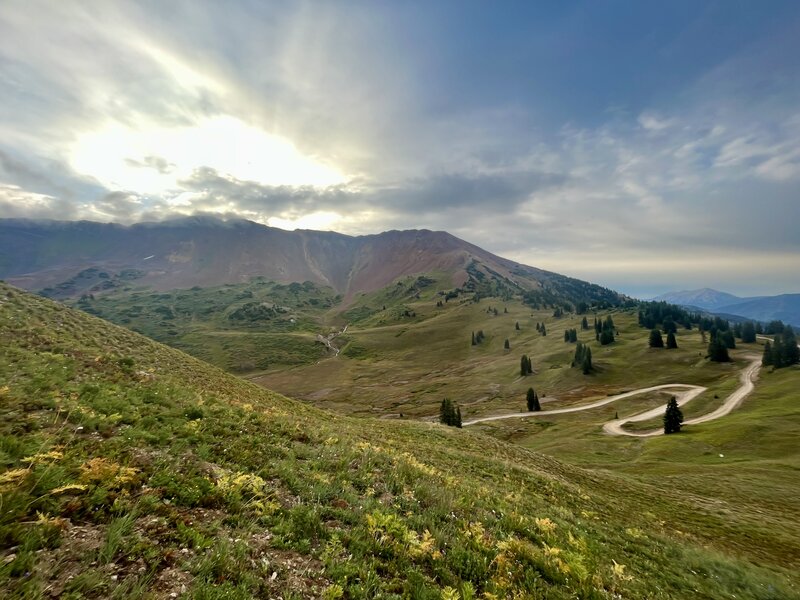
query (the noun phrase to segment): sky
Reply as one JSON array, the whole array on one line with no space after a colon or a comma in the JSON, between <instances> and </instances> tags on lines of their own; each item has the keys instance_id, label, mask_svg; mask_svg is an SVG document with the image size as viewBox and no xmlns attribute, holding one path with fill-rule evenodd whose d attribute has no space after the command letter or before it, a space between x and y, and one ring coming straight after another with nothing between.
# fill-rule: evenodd
<instances>
[{"instance_id":1,"label":"sky","mask_svg":"<svg viewBox=\"0 0 800 600\"><path fill-rule=\"evenodd\" d=\"M510 259L595 282L640 297L707 286L743 295L800 292L800 3L793 1L577 1L507 2L259 1L81 2L5 0L0 4L0 216L131 223L200 213L249 219L276 227L336 230L350 235L419 228L444 230Z\"/></svg>"}]
</instances>

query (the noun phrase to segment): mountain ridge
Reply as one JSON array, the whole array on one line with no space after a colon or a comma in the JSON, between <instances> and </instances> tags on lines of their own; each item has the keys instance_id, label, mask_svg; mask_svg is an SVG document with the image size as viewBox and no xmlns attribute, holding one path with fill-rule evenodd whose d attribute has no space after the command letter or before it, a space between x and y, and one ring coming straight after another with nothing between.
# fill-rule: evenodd
<instances>
[{"instance_id":1,"label":"mountain ridge","mask_svg":"<svg viewBox=\"0 0 800 600\"><path fill-rule=\"evenodd\" d=\"M731 316L765 322L773 320L780 320L795 326L800 326L800 294L794 293L781 294L770 296L741 297L709 288L675 292L668 292L655 297L652 301L662 301L683 306L692 309L703 309L724 317Z\"/></svg>"},{"instance_id":2,"label":"mountain ridge","mask_svg":"<svg viewBox=\"0 0 800 600\"><path fill-rule=\"evenodd\" d=\"M158 290L197 286L203 287L245 282L254 277L263 277L280 282L311 282L331 286L349 301L356 293L374 291L390 284L401 276L443 271L451 276L456 288L470 279L470 270L476 262L481 264L484 274L497 277L521 291L541 290L549 286L570 286L580 281L503 258L444 231L418 230L396 230L359 236L351 236L335 232L308 230L288 231L241 219L225 220L209 217L189 217L176 220L125 225L87 221L45 221L0 219L0 277L24 289L33 290L57 286L84 269L97 268L113 271L134 270L140 283L149 285ZM592 293L602 295L610 291L595 285Z\"/></svg>"}]
</instances>

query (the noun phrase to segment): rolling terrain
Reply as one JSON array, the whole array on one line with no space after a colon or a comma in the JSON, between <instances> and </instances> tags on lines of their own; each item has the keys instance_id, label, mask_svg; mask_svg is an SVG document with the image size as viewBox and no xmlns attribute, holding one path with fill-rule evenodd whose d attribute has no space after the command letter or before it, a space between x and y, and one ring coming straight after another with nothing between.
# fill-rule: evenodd
<instances>
[{"instance_id":1,"label":"rolling terrain","mask_svg":"<svg viewBox=\"0 0 800 600\"><path fill-rule=\"evenodd\" d=\"M575 466L522 448L531 441L509 444L472 431L419 422L353 419L304 405L237 378L175 350L91 316L3 285L0 289L0 448L2 497L0 589L6 597L139 598L246 598L256 595L290 598L455 597L628 598L798 598L797 506L774 492L796 485L797 455L782 440L798 411L771 399L796 376L796 369L777 371L755 395L763 399L694 432L655 440L608 438L604 448L620 462L622 474ZM709 493L710 482L736 478L739 486L771 464L785 469L771 484L735 501L729 488ZM731 466L701 449L713 443L735 453ZM734 430L717 426L728 419L737 419ZM653 471L636 473L655 460Z\"/></svg>"}]
</instances>

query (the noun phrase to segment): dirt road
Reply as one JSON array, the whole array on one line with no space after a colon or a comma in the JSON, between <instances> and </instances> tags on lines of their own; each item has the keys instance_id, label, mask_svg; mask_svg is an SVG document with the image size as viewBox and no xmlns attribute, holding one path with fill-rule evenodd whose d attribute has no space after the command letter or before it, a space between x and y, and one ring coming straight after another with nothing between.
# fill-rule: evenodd
<instances>
[{"instance_id":1,"label":"dirt road","mask_svg":"<svg viewBox=\"0 0 800 600\"><path fill-rule=\"evenodd\" d=\"M462 426L469 426L479 423L514 418L525 418L577 412L593 409L633 396L654 391L673 391L680 407L706 391L706 387L687 384L664 384L635 390L576 407L534 412L524 412L486 417L465 421ZM741 385L727 398L719 408L705 415L684 421L684 425L701 423L713 420L726 415L739 406L744 398L754 390L754 381L761 366L760 358L751 356L749 365L740 373ZM630 432L623 429L625 423L646 421L663 415L665 407L661 406L633 416L608 422L603 425L603 430L610 435L624 435L636 437L650 437L663 434L663 429L641 433Z\"/></svg>"}]
</instances>

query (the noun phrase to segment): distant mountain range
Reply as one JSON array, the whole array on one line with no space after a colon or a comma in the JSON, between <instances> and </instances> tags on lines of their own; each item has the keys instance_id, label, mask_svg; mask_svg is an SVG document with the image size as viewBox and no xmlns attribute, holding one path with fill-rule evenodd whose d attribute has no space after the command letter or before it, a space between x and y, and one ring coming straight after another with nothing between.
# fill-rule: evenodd
<instances>
[{"instance_id":1,"label":"distant mountain range","mask_svg":"<svg viewBox=\"0 0 800 600\"><path fill-rule=\"evenodd\" d=\"M688 307L705 310L716 314L737 316L760 321L781 320L796 326L800 326L800 294L784 294L773 296L741 297L708 288L696 290L671 292L655 297L654 301L663 301Z\"/></svg>"},{"instance_id":2,"label":"distant mountain range","mask_svg":"<svg viewBox=\"0 0 800 600\"><path fill-rule=\"evenodd\" d=\"M338 233L306 230L287 231L244 220L222 220L206 217L191 217L155 223L142 223L129 226L83 221L76 222L0 219L0 277L17 286L63 298L98 292L135 282L160 290L242 283L258 276L281 283L309 281L335 289L346 302L357 294L381 289L403 276L427 273L443 273L452 277L454 288L470 283L493 292L525 293L548 304L556 300L598 302L614 305L626 298L603 287L504 259L445 232L424 230L390 231L374 235L350 236Z\"/></svg>"}]
</instances>

